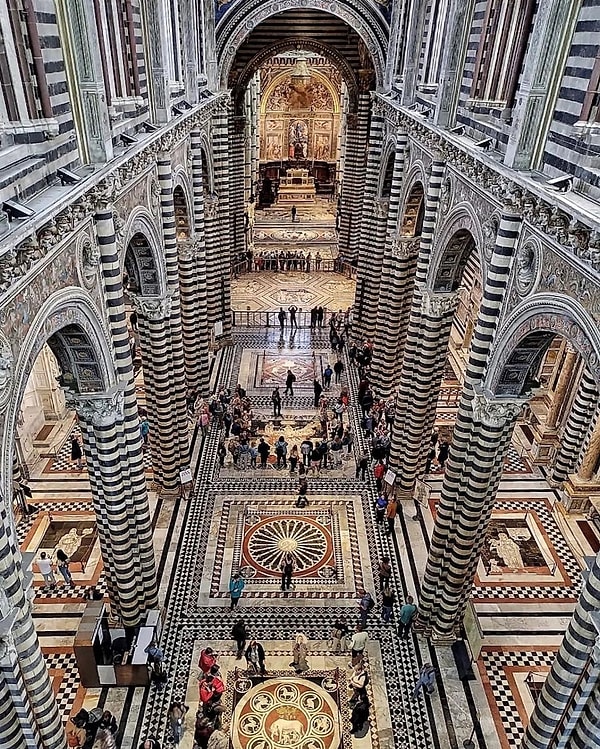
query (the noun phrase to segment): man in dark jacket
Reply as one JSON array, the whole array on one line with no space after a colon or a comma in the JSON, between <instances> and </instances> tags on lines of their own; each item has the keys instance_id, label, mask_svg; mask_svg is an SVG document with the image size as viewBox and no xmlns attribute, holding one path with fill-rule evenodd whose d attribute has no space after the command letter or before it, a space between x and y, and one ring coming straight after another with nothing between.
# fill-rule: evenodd
<instances>
[{"instance_id":1,"label":"man in dark jacket","mask_svg":"<svg viewBox=\"0 0 600 749\"><path fill-rule=\"evenodd\" d=\"M266 674L265 661L265 652L263 646L255 640L252 640L245 653L245 656L247 661L248 669L254 669L255 672L264 675Z\"/></svg>"}]
</instances>

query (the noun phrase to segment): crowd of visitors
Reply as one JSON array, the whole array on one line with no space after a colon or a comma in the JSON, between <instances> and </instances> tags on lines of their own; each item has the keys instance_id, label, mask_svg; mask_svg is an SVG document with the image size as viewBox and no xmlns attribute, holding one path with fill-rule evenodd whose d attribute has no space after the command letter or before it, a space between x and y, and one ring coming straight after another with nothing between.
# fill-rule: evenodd
<instances>
[{"instance_id":1,"label":"crowd of visitors","mask_svg":"<svg viewBox=\"0 0 600 749\"><path fill-rule=\"evenodd\" d=\"M67 724L67 746L72 747L78 747L82 749L116 749L118 738L118 725L115 717L110 711L97 708L90 711L81 708L78 712Z\"/></svg>"},{"instance_id":2,"label":"crowd of visitors","mask_svg":"<svg viewBox=\"0 0 600 749\"><path fill-rule=\"evenodd\" d=\"M318 250L314 255L310 252L296 251L292 250L266 251L258 253L248 250L243 257L246 272L273 271L283 272L292 270L305 272L320 271L322 267L323 258Z\"/></svg>"}]
</instances>

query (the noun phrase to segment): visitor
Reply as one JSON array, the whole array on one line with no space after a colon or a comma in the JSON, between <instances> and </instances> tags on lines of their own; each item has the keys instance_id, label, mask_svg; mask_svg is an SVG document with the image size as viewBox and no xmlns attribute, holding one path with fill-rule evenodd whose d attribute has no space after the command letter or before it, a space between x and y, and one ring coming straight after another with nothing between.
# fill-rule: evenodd
<instances>
[{"instance_id":1,"label":"visitor","mask_svg":"<svg viewBox=\"0 0 600 749\"><path fill-rule=\"evenodd\" d=\"M106 710L102 713L102 716L98 725L98 730L105 730L110 732L114 736L116 736L118 729L118 725L115 717L110 711Z\"/></svg>"},{"instance_id":2,"label":"visitor","mask_svg":"<svg viewBox=\"0 0 600 749\"><path fill-rule=\"evenodd\" d=\"M319 477L319 473L321 461L321 453L319 447L315 446L312 450L310 457L310 465L313 476L316 472L317 477Z\"/></svg>"},{"instance_id":3,"label":"visitor","mask_svg":"<svg viewBox=\"0 0 600 749\"><path fill-rule=\"evenodd\" d=\"M341 375L343 371L344 367L343 363L339 357L334 365L333 369L335 373L335 383L340 385L341 379Z\"/></svg>"},{"instance_id":4,"label":"visitor","mask_svg":"<svg viewBox=\"0 0 600 749\"><path fill-rule=\"evenodd\" d=\"M296 507L301 508L308 506L307 492L308 490L308 479L304 476L300 478L298 494L298 497L295 504Z\"/></svg>"},{"instance_id":5,"label":"visitor","mask_svg":"<svg viewBox=\"0 0 600 749\"><path fill-rule=\"evenodd\" d=\"M252 469L256 469L257 465L258 450L255 441L251 441L249 449L250 465Z\"/></svg>"},{"instance_id":6,"label":"visitor","mask_svg":"<svg viewBox=\"0 0 600 749\"><path fill-rule=\"evenodd\" d=\"M240 618L235 623L232 629L232 636L236 643L237 651L236 659L241 659L248 636L244 618Z\"/></svg>"},{"instance_id":7,"label":"visitor","mask_svg":"<svg viewBox=\"0 0 600 749\"><path fill-rule=\"evenodd\" d=\"M212 648L207 646L206 648L202 649L200 655L198 665L201 671L204 675L208 675L213 667L217 664L217 659Z\"/></svg>"},{"instance_id":8,"label":"visitor","mask_svg":"<svg viewBox=\"0 0 600 749\"><path fill-rule=\"evenodd\" d=\"M356 665L356 663L362 660L364 656L364 651L369 639L368 635L361 624L358 624L355 631L352 636L350 644L351 656L351 662L348 664L351 669Z\"/></svg>"},{"instance_id":9,"label":"visitor","mask_svg":"<svg viewBox=\"0 0 600 749\"><path fill-rule=\"evenodd\" d=\"M308 638L302 633L297 633L292 650L293 659L291 664L289 665L293 667L297 674L303 673L309 669L307 661L308 649Z\"/></svg>"},{"instance_id":10,"label":"visitor","mask_svg":"<svg viewBox=\"0 0 600 749\"><path fill-rule=\"evenodd\" d=\"M400 608L399 619L398 636L402 639L407 640L409 635L410 630L412 623L416 617L417 613L417 608L414 604L414 600L412 596L408 596L404 605Z\"/></svg>"},{"instance_id":11,"label":"visitor","mask_svg":"<svg viewBox=\"0 0 600 749\"><path fill-rule=\"evenodd\" d=\"M254 639L250 643L250 644L245 653L245 659L246 657L248 671L252 671L264 675L267 673L265 665L265 652L263 646Z\"/></svg>"},{"instance_id":12,"label":"visitor","mask_svg":"<svg viewBox=\"0 0 600 749\"><path fill-rule=\"evenodd\" d=\"M71 585L73 584L73 581L69 567L70 563L70 559L63 550L59 548L56 552L57 563L57 567L58 571L62 574L66 584Z\"/></svg>"},{"instance_id":13,"label":"visitor","mask_svg":"<svg viewBox=\"0 0 600 749\"><path fill-rule=\"evenodd\" d=\"M314 400L314 407L318 409L321 395L323 391L323 388L319 381L315 378L313 382Z\"/></svg>"},{"instance_id":14,"label":"visitor","mask_svg":"<svg viewBox=\"0 0 600 749\"><path fill-rule=\"evenodd\" d=\"M358 608L361 626L366 629L368 615L375 605L375 602L371 594L362 589L361 593L361 597L358 602Z\"/></svg>"},{"instance_id":15,"label":"visitor","mask_svg":"<svg viewBox=\"0 0 600 749\"><path fill-rule=\"evenodd\" d=\"M290 553L286 553L283 558L281 564L281 570L282 574L281 581L281 588L284 593L287 594L291 588L293 571L294 571L294 558Z\"/></svg>"},{"instance_id":16,"label":"visitor","mask_svg":"<svg viewBox=\"0 0 600 749\"><path fill-rule=\"evenodd\" d=\"M397 513L397 499L393 496L389 498L387 506L386 511L387 528L386 535L392 535L394 530L395 520Z\"/></svg>"},{"instance_id":17,"label":"visitor","mask_svg":"<svg viewBox=\"0 0 600 749\"><path fill-rule=\"evenodd\" d=\"M245 581L239 573L235 573L230 580L229 589L229 593L231 602L230 607L230 611L237 607L239 600L242 595L245 585Z\"/></svg>"},{"instance_id":18,"label":"visitor","mask_svg":"<svg viewBox=\"0 0 600 749\"><path fill-rule=\"evenodd\" d=\"M51 589L56 587L56 580L54 575L52 562L50 558L48 558L46 552L41 552L38 560L37 561L38 568L43 577L46 584L50 585Z\"/></svg>"},{"instance_id":19,"label":"visitor","mask_svg":"<svg viewBox=\"0 0 600 749\"><path fill-rule=\"evenodd\" d=\"M299 455L298 446L294 444L292 447L289 457L290 467L290 473L293 474L296 472L299 459Z\"/></svg>"},{"instance_id":20,"label":"visitor","mask_svg":"<svg viewBox=\"0 0 600 749\"><path fill-rule=\"evenodd\" d=\"M199 687L199 699L203 707L203 712L206 713L206 709L209 704L213 704L220 701L225 691L225 685L219 676L210 674L200 680Z\"/></svg>"},{"instance_id":21,"label":"visitor","mask_svg":"<svg viewBox=\"0 0 600 749\"><path fill-rule=\"evenodd\" d=\"M385 517L388 501L387 497L383 494L379 494L375 504L376 518L376 522L379 526L382 524Z\"/></svg>"},{"instance_id":22,"label":"visitor","mask_svg":"<svg viewBox=\"0 0 600 749\"><path fill-rule=\"evenodd\" d=\"M448 442L445 440L440 443L438 451L438 457L437 455L438 462L441 468L444 469L445 463L448 458L450 446Z\"/></svg>"},{"instance_id":23,"label":"visitor","mask_svg":"<svg viewBox=\"0 0 600 749\"><path fill-rule=\"evenodd\" d=\"M161 749L161 745L157 739L151 736L142 740L139 749Z\"/></svg>"},{"instance_id":24,"label":"visitor","mask_svg":"<svg viewBox=\"0 0 600 749\"><path fill-rule=\"evenodd\" d=\"M432 694L435 689L435 670L430 663L426 663L422 668L413 690L413 700L416 700L421 690L424 690L426 694Z\"/></svg>"},{"instance_id":25,"label":"visitor","mask_svg":"<svg viewBox=\"0 0 600 749\"><path fill-rule=\"evenodd\" d=\"M268 458L270 453L270 447L261 436L257 450L261 460L261 466L260 466L263 470L266 469L267 463Z\"/></svg>"},{"instance_id":26,"label":"visitor","mask_svg":"<svg viewBox=\"0 0 600 749\"><path fill-rule=\"evenodd\" d=\"M170 705L168 715L172 738L175 744L179 744L179 743L183 737L183 732L185 725L185 715L189 709L189 707L179 700L173 700Z\"/></svg>"},{"instance_id":27,"label":"visitor","mask_svg":"<svg viewBox=\"0 0 600 749\"><path fill-rule=\"evenodd\" d=\"M351 734L356 735L368 731L369 706L369 701L367 695L365 694L360 696L353 706L351 716Z\"/></svg>"},{"instance_id":28,"label":"visitor","mask_svg":"<svg viewBox=\"0 0 600 749\"><path fill-rule=\"evenodd\" d=\"M282 401L279 389L279 387L275 387L272 393L271 399L273 406L273 417L281 417L281 401Z\"/></svg>"},{"instance_id":29,"label":"visitor","mask_svg":"<svg viewBox=\"0 0 600 749\"><path fill-rule=\"evenodd\" d=\"M310 309L310 326L311 330L314 330L316 326L317 322L317 309L318 308L314 307Z\"/></svg>"},{"instance_id":30,"label":"visitor","mask_svg":"<svg viewBox=\"0 0 600 749\"><path fill-rule=\"evenodd\" d=\"M230 739L228 725L225 724L219 728L216 727L208 740L207 749L229 749L230 743Z\"/></svg>"},{"instance_id":31,"label":"visitor","mask_svg":"<svg viewBox=\"0 0 600 749\"><path fill-rule=\"evenodd\" d=\"M358 479L360 474L360 480L365 481L366 479L366 473L369 467L370 459L368 453L364 452L360 457L357 463L356 468L355 478Z\"/></svg>"},{"instance_id":32,"label":"visitor","mask_svg":"<svg viewBox=\"0 0 600 749\"><path fill-rule=\"evenodd\" d=\"M313 448L313 443L307 438L301 443L300 450L303 460L303 465L307 468L310 464L310 458Z\"/></svg>"},{"instance_id":33,"label":"visitor","mask_svg":"<svg viewBox=\"0 0 600 749\"><path fill-rule=\"evenodd\" d=\"M373 470L373 474L376 482L376 488L378 493L381 493L383 488L383 479L385 472L385 466L381 460L378 461Z\"/></svg>"},{"instance_id":34,"label":"visitor","mask_svg":"<svg viewBox=\"0 0 600 749\"><path fill-rule=\"evenodd\" d=\"M294 394L293 389L293 385L296 380L296 377L290 369L288 369L286 379L285 386L286 384L285 391L285 395L289 394L292 398Z\"/></svg>"},{"instance_id":35,"label":"visitor","mask_svg":"<svg viewBox=\"0 0 600 749\"><path fill-rule=\"evenodd\" d=\"M199 749L207 749L211 737L215 730L215 729L210 720L199 710L196 715L196 718L194 734L194 740L198 748Z\"/></svg>"},{"instance_id":36,"label":"visitor","mask_svg":"<svg viewBox=\"0 0 600 749\"><path fill-rule=\"evenodd\" d=\"M275 453L277 460L277 468L287 468L287 454L288 444L285 439L284 435L281 435L275 444Z\"/></svg>"},{"instance_id":37,"label":"visitor","mask_svg":"<svg viewBox=\"0 0 600 749\"><path fill-rule=\"evenodd\" d=\"M140 415L140 432L144 449L148 446L149 436L150 427L148 419L146 415Z\"/></svg>"},{"instance_id":38,"label":"visitor","mask_svg":"<svg viewBox=\"0 0 600 749\"><path fill-rule=\"evenodd\" d=\"M378 569L380 586L380 590L383 590L385 587L390 585L392 574L392 569L389 557L383 556L378 565Z\"/></svg>"},{"instance_id":39,"label":"visitor","mask_svg":"<svg viewBox=\"0 0 600 749\"><path fill-rule=\"evenodd\" d=\"M297 213L297 209L295 205L292 205L291 208L291 218L292 222L295 222L296 220Z\"/></svg>"},{"instance_id":40,"label":"visitor","mask_svg":"<svg viewBox=\"0 0 600 749\"><path fill-rule=\"evenodd\" d=\"M389 623L392 613L395 600L395 595L387 582L382 589L382 607L381 618L384 623Z\"/></svg>"},{"instance_id":41,"label":"visitor","mask_svg":"<svg viewBox=\"0 0 600 749\"><path fill-rule=\"evenodd\" d=\"M320 329L323 325L324 317L325 313L324 312L324 308L320 305L317 309L317 324Z\"/></svg>"},{"instance_id":42,"label":"visitor","mask_svg":"<svg viewBox=\"0 0 600 749\"><path fill-rule=\"evenodd\" d=\"M323 372L324 386L326 390L329 390L331 386L331 379L333 374L333 370L328 362Z\"/></svg>"},{"instance_id":43,"label":"visitor","mask_svg":"<svg viewBox=\"0 0 600 749\"><path fill-rule=\"evenodd\" d=\"M351 699L349 700L349 704L352 705L356 703L361 696L366 696L366 689L369 679L368 674L364 666L364 662L361 658L355 665L349 680L349 685L353 692Z\"/></svg>"},{"instance_id":44,"label":"visitor","mask_svg":"<svg viewBox=\"0 0 600 749\"><path fill-rule=\"evenodd\" d=\"M343 447L341 438L337 435L331 443L331 453L333 458L333 462L335 467L340 467L342 464L342 451Z\"/></svg>"},{"instance_id":45,"label":"visitor","mask_svg":"<svg viewBox=\"0 0 600 749\"><path fill-rule=\"evenodd\" d=\"M217 452L220 467L223 468L224 466L225 458L227 454L227 450L223 441L222 440L219 444Z\"/></svg>"},{"instance_id":46,"label":"visitor","mask_svg":"<svg viewBox=\"0 0 600 749\"><path fill-rule=\"evenodd\" d=\"M295 305L293 305L288 308L288 312L290 313L290 327L293 328L297 329L298 325L296 320L296 316L298 309Z\"/></svg>"},{"instance_id":47,"label":"visitor","mask_svg":"<svg viewBox=\"0 0 600 749\"><path fill-rule=\"evenodd\" d=\"M283 307L280 307L280 310L278 314L278 318L282 334L285 327L285 325L287 316L285 311L284 311Z\"/></svg>"},{"instance_id":48,"label":"visitor","mask_svg":"<svg viewBox=\"0 0 600 749\"><path fill-rule=\"evenodd\" d=\"M349 628L345 616L340 616L333 625L331 632L331 649L333 653L339 652L343 652L347 650L347 636L349 632Z\"/></svg>"},{"instance_id":49,"label":"visitor","mask_svg":"<svg viewBox=\"0 0 600 749\"><path fill-rule=\"evenodd\" d=\"M71 438L71 461L76 463L78 470L82 470L83 466L82 460L83 456L81 445L77 436L78 435L73 434Z\"/></svg>"}]
</instances>

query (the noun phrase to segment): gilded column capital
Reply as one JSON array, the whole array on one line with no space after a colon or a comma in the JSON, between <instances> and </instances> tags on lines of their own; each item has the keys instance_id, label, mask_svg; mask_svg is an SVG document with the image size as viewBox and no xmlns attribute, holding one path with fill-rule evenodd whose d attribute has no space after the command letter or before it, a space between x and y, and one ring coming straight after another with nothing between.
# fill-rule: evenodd
<instances>
[{"instance_id":1,"label":"gilded column capital","mask_svg":"<svg viewBox=\"0 0 600 749\"><path fill-rule=\"evenodd\" d=\"M511 397L503 398L479 387L475 385L474 389L475 393L472 403L474 421L493 427L501 427L515 420L526 403L528 398L519 398Z\"/></svg>"}]
</instances>

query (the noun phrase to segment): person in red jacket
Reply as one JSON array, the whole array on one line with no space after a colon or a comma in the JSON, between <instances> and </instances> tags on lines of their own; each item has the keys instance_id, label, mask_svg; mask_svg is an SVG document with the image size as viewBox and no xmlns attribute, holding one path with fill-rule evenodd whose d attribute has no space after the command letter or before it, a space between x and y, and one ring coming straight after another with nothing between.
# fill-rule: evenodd
<instances>
[{"instance_id":1,"label":"person in red jacket","mask_svg":"<svg viewBox=\"0 0 600 749\"><path fill-rule=\"evenodd\" d=\"M205 676L210 673L212 667L216 665L217 660L213 650L210 646L201 651L199 660L198 664L200 669Z\"/></svg>"},{"instance_id":2,"label":"person in red jacket","mask_svg":"<svg viewBox=\"0 0 600 749\"><path fill-rule=\"evenodd\" d=\"M385 465L380 460L375 466L373 470L374 475L376 482L377 492L381 493L383 486L383 479L385 472Z\"/></svg>"},{"instance_id":3,"label":"person in red jacket","mask_svg":"<svg viewBox=\"0 0 600 749\"><path fill-rule=\"evenodd\" d=\"M225 685L219 676L210 674L200 681L199 688L199 694L200 702L205 706L219 702L225 690Z\"/></svg>"}]
</instances>

